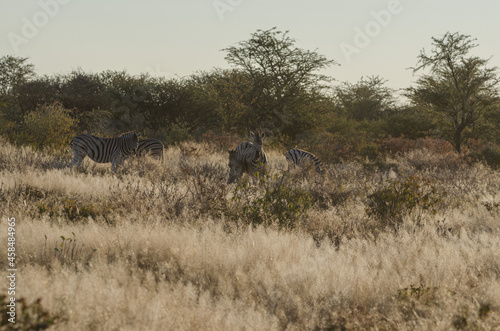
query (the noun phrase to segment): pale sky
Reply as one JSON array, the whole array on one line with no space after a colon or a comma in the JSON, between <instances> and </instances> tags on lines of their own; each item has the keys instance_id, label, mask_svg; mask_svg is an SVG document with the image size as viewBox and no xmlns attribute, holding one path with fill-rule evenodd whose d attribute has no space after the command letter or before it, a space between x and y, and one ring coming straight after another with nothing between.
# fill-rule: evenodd
<instances>
[{"instance_id":1,"label":"pale sky","mask_svg":"<svg viewBox=\"0 0 500 331\"><path fill-rule=\"evenodd\" d=\"M94 73L106 70L125 70L131 74L146 72L156 76L177 77L189 76L197 71L208 71L215 67L229 68L222 49L248 39L253 31L275 27L282 31L289 30L289 35L297 40L297 47L313 50L342 64L321 72L340 81L356 82L363 76L378 75L388 81L387 86L398 89L409 87L416 78L408 68L415 65L421 49L431 50L431 37L439 37L448 31L472 35L479 45L473 54L486 58L491 57L490 66L500 66L500 42L498 36L500 29L500 0L463 1L459 0L267 0L93 0L0 0L0 55L28 56L39 74L67 73L78 68Z\"/></svg>"}]
</instances>

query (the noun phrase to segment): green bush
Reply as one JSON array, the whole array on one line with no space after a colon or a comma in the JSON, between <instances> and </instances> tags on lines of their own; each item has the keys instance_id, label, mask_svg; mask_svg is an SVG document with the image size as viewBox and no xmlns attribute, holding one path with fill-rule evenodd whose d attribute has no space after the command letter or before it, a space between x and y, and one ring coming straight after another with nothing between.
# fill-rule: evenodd
<instances>
[{"instance_id":1,"label":"green bush","mask_svg":"<svg viewBox=\"0 0 500 331\"><path fill-rule=\"evenodd\" d=\"M499 169L500 167L500 149L498 146L494 145L488 145L481 151L480 155L480 159L481 157L488 165L494 169Z\"/></svg>"},{"instance_id":2,"label":"green bush","mask_svg":"<svg viewBox=\"0 0 500 331\"><path fill-rule=\"evenodd\" d=\"M2 136L9 141L12 141L15 136L16 128L16 126L14 122L8 120L6 116L0 111L0 135Z\"/></svg>"},{"instance_id":3,"label":"green bush","mask_svg":"<svg viewBox=\"0 0 500 331\"><path fill-rule=\"evenodd\" d=\"M234 219L240 219L249 224L266 224L264 225L276 224L281 228L285 228L292 229L296 227L297 223L306 213L312 205L313 201L312 197L305 189L298 187L287 181L287 175L275 175L271 177L267 175L259 178L259 186L249 187L248 182L244 182L236 187L232 200L235 203L226 215Z\"/></svg>"},{"instance_id":4,"label":"green bush","mask_svg":"<svg viewBox=\"0 0 500 331\"><path fill-rule=\"evenodd\" d=\"M99 214L98 209L94 204L90 203L83 203L71 198L66 198L62 207L63 213L70 221L74 221L78 219L91 217L95 219L98 214Z\"/></svg>"},{"instance_id":5,"label":"green bush","mask_svg":"<svg viewBox=\"0 0 500 331\"><path fill-rule=\"evenodd\" d=\"M405 216L412 216L413 222L418 223L421 221L422 211L426 210L435 213L445 194L439 192L430 180L420 177L411 175L402 179L388 180L386 186L368 195L368 200L366 212L369 217L373 217L382 223L383 226L390 226L396 229L401 225Z\"/></svg>"},{"instance_id":6,"label":"green bush","mask_svg":"<svg viewBox=\"0 0 500 331\"><path fill-rule=\"evenodd\" d=\"M52 104L39 106L36 110L29 113L24 117L24 122L21 133L16 138L18 143L29 145L36 149L40 150L49 148L50 149L61 152L67 148L70 141L75 135L74 129L78 121L70 116L69 111L63 107L60 103L57 102Z\"/></svg>"},{"instance_id":7,"label":"green bush","mask_svg":"<svg viewBox=\"0 0 500 331\"><path fill-rule=\"evenodd\" d=\"M185 175L186 185L192 197L192 203L190 207L194 210L198 211L199 215L207 214L215 218L220 218L227 206L226 199L227 190L225 185L220 184L224 181L225 175L225 170L222 166L209 163L207 163L200 166L191 167L185 164L180 165L181 170Z\"/></svg>"},{"instance_id":8,"label":"green bush","mask_svg":"<svg viewBox=\"0 0 500 331\"><path fill-rule=\"evenodd\" d=\"M166 142L167 146L178 144L182 142L187 141L192 139L190 132L190 127L186 123L178 121L179 122L171 123L165 128L161 130L161 134Z\"/></svg>"},{"instance_id":9,"label":"green bush","mask_svg":"<svg viewBox=\"0 0 500 331\"><path fill-rule=\"evenodd\" d=\"M360 150L360 155L363 159L367 159L370 161L374 161L379 155L379 146L375 144L368 144L363 146L362 146Z\"/></svg>"}]
</instances>

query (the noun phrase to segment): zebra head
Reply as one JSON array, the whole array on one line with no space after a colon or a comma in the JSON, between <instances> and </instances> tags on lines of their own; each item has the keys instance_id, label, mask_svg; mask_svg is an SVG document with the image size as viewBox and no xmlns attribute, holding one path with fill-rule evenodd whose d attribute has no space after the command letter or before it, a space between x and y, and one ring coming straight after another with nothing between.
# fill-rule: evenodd
<instances>
[{"instance_id":1,"label":"zebra head","mask_svg":"<svg viewBox=\"0 0 500 331\"><path fill-rule=\"evenodd\" d=\"M262 151L263 138L265 137L265 133L263 132L257 132L257 134L250 132L251 137L253 141L253 145L260 151L258 152Z\"/></svg>"},{"instance_id":2,"label":"zebra head","mask_svg":"<svg viewBox=\"0 0 500 331\"><path fill-rule=\"evenodd\" d=\"M229 175L228 184L232 183L237 179L241 177L243 173L243 168L241 163L238 159L236 150L228 150L229 156L229 163L228 165L230 170L229 171Z\"/></svg>"},{"instance_id":3,"label":"zebra head","mask_svg":"<svg viewBox=\"0 0 500 331\"><path fill-rule=\"evenodd\" d=\"M122 137L124 139L127 149L131 151L136 151L138 146L138 136L136 132L134 131L130 131L119 136Z\"/></svg>"}]
</instances>

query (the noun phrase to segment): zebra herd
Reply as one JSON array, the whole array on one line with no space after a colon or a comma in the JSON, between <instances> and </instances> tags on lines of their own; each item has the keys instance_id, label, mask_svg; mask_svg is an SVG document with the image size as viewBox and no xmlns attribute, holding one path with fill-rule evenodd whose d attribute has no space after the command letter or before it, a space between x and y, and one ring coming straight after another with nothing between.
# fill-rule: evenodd
<instances>
[{"instance_id":1,"label":"zebra herd","mask_svg":"<svg viewBox=\"0 0 500 331\"><path fill-rule=\"evenodd\" d=\"M139 140L137 133L134 131L130 131L113 138L103 138L87 134L81 134L72 139L70 143L73 150L74 156L69 166L79 166L86 156L98 163L112 163L112 171L115 172L118 165L123 166L124 160L132 155L142 156L148 153L153 156L159 159L163 159L163 152L164 146L162 142L156 139L145 139ZM238 179L245 173L247 173L253 176L256 172L261 172L265 171L267 163L267 157L262 145L265 134L258 132L257 134L250 132L253 142L245 142L241 143L234 149L228 151L229 155L229 176L228 183L232 183ZM322 162L312 153L298 149L290 149L286 155L289 170L294 166L304 167L308 164L313 164L317 173L324 174Z\"/></svg>"},{"instance_id":2,"label":"zebra herd","mask_svg":"<svg viewBox=\"0 0 500 331\"><path fill-rule=\"evenodd\" d=\"M267 160L266 154L262 148L262 142L264 137L264 133L255 134L251 131L251 136L253 139L253 143L247 142L240 143L234 150L229 150L229 166L230 170L228 183L232 183L237 179L241 177L243 173L248 173L253 176L257 172L265 171ZM312 153L298 149L290 149L285 156L288 163L288 171L293 167L305 167L311 163L313 164L317 173L324 174L322 162Z\"/></svg>"}]
</instances>

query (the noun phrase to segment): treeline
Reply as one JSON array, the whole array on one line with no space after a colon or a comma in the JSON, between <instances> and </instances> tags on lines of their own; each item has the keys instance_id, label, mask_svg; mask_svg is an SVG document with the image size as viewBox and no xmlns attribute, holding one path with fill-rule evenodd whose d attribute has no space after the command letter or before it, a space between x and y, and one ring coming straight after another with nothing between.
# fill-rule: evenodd
<instances>
[{"instance_id":1,"label":"treeline","mask_svg":"<svg viewBox=\"0 0 500 331\"><path fill-rule=\"evenodd\" d=\"M153 77L147 74L131 75L123 71L86 72L82 70L48 76L35 76L35 69L26 58L7 56L0 58L0 134L9 141L41 148L51 147L62 149L74 134L84 132L107 136L130 130L140 131L144 137L161 139L167 146L188 140L215 140L229 145L234 137L246 136L250 130L266 130L270 139L266 142L270 147L287 148L298 146L319 154L326 160L336 161L357 156L376 157L382 149L414 147L416 141L443 140L459 152L479 146L479 153L487 147L492 151L500 141L500 112L496 68L487 68L487 60L468 55L470 49L476 46L470 36L447 33L443 38L433 38L434 49L429 55L422 51L414 71L420 74L415 86L396 91L386 87L386 81L379 77L364 77L356 83L341 83L333 87L332 78L320 74L321 70L337 64L316 52L298 48L288 33L274 29L258 30L248 40L225 49L226 59L233 69L215 69L183 78ZM395 96L404 94L410 102L404 103Z\"/></svg>"}]
</instances>

